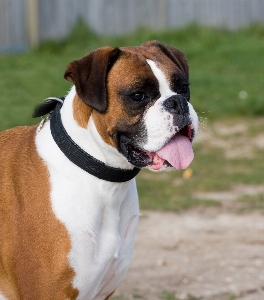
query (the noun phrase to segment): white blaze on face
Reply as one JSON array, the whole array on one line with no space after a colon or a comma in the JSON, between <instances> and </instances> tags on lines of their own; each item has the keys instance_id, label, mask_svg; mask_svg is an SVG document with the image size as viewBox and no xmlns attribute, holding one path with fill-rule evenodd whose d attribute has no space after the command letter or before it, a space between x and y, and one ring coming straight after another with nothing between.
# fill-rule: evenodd
<instances>
[{"instance_id":1,"label":"white blaze on face","mask_svg":"<svg viewBox=\"0 0 264 300\"><path fill-rule=\"evenodd\" d=\"M164 101L170 97L178 94L171 90L168 79L166 77L163 71L157 66L155 62L151 60L147 60L147 64L148 63L153 73L157 79L159 83L160 98L156 101L154 105L150 107L144 117L144 122L146 127L148 140L146 144L142 145L144 150L151 152L155 152L162 148L168 140L178 132L179 128L173 125L173 115L168 111L167 111L163 105ZM197 128L198 123L198 119L196 114L191 104L188 103L189 107L190 115L190 119L193 120L195 132Z\"/></svg>"},{"instance_id":2,"label":"white blaze on face","mask_svg":"<svg viewBox=\"0 0 264 300\"><path fill-rule=\"evenodd\" d=\"M147 60L147 62L151 68L153 73L157 79L159 83L160 98L156 102L153 106L150 107L145 115L144 121L147 131L148 142L144 146L145 150L152 152L159 150L166 142L172 136L177 132L177 128L173 127L173 116L167 111L163 105L164 101L171 96L175 95L177 94L170 89L169 83L165 75L162 70L158 68L155 62L151 60Z\"/></svg>"}]
</instances>

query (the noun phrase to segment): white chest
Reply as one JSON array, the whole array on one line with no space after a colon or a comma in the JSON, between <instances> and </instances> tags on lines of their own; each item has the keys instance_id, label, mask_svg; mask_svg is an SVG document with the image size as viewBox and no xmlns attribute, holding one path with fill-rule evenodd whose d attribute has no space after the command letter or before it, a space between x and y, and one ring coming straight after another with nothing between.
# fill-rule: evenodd
<instances>
[{"instance_id":1,"label":"white chest","mask_svg":"<svg viewBox=\"0 0 264 300\"><path fill-rule=\"evenodd\" d=\"M70 187L70 181L61 182L56 182L55 176L51 173L51 181L53 182L52 195L53 208L56 215L65 225L71 237L72 248L69 257L70 263L76 274L73 284L80 292L78 299L105 299L110 293L114 291L124 277L126 273L130 263L134 245L134 236L138 221L139 212L138 211L137 196L134 189L134 183L128 184L126 188L121 189L117 188L113 191L109 184L103 185L97 185L94 179L90 187L86 181L86 189L79 185ZM67 187L63 192L62 186Z\"/></svg>"},{"instance_id":2,"label":"white chest","mask_svg":"<svg viewBox=\"0 0 264 300\"><path fill-rule=\"evenodd\" d=\"M71 239L71 250L69 254L69 262L76 274L73 281L73 286L79 290L78 299L100 300L105 298L115 290L126 274L131 260L134 244L134 238L139 216L138 199L135 180L123 183L113 183L102 181L90 175L71 163L59 150L50 135L48 126L45 126L37 136L36 141L39 154L44 160L50 173L51 195L51 204L56 217L64 224L68 231Z\"/></svg>"}]
</instances>

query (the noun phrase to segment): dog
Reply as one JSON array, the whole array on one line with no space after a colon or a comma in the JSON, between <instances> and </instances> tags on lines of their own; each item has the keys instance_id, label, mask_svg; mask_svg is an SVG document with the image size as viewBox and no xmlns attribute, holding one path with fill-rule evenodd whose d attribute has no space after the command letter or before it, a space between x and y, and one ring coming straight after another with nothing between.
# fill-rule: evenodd
<instances>
[{"instance_id":1,"label":"dog","mask_svg":"<svg viewBox=\"0 0 264 300\"><path fill-rule=\"evenodd\" d=\"M155 171L167 171L187 168L193 158L192 143L198 131L198 116L189 101L190 97L187 60L184 54L176 48L164 45L157 41L149 41L140 46L115 48L106 46L93 51L84 57L68 64L64 78L74 84L65 98L51 98L37 107L34 116L47 115L39 125L18 127L4 131L0 137L0 299L19 300L77 299L98 300L109 299L126 274L131 260L134 244L134 238L140 214L135 179L140 169L145 168Z\"/></svg>"}]
</instances>

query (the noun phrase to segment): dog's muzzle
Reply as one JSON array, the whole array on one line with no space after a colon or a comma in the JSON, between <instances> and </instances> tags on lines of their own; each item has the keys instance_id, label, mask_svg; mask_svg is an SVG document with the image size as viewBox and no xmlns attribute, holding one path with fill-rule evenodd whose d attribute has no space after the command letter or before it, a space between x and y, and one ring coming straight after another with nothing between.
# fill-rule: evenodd
<instances>
[{"instance_id":1,"label":"dog's muzzle","mask_svg":"<svg viewBox=\"0 0 264 300\"><path fill-rule=\"evenodd\" d=\"M181 115L185 115L189 114L189 108L188 103L186 99L183 95L174 95L165 100L163 104L167 111L173 114Z\"/></svg>"}]
</instances>

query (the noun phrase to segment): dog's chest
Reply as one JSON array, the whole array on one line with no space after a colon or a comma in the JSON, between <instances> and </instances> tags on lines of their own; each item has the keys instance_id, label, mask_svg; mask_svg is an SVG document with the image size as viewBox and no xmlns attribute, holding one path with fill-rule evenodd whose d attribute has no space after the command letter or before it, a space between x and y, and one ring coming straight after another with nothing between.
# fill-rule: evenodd
<instances>
[{"instance_id":1,"label":"dog's chest","mask_svg":"<svg viewBox=\"0 0 264 300\"><path fill-rule=\"evenodd\" d=\"M68 207L72 220L67 219L67 217L60 215L59 209L57 205L61 205L59 198L53 197L54 209L59 218L65 225L70 233L72 246L69 256L70 263L76 274L73 284L80 292L78 299L105 299L118 286L125 275L130 263L134 245L134 236L138 220L138 215L137 208L131 205L135 199L129 195L122 195L122 191L116 191L112 192L111 189L103 188L104 192L93 196L92 204L88 199L91 199L91 193L80 195L76 189L75 207ZM116 201L123 199L124 201Z\"/></svg>"},{"instance_id":2,"label":"dog's chest","mask_svg":"<svg viewBox=\"0 0 264 300\"><path fill-rule=\"evenodd\" d=\"M51 195L51 201L53 210L56 216L66 227L71 240L71 250L68 255L70 264L76 274L73 281L73 286L79 290L79 294L78 299L104 299L115 290L125 276L131 260L134 244L134 238L139 216L138 199L134 180L123 184L104 182L88 174L71 163L60 153L52 141L50 141L50 147L45 149L42 153L42 147L38 147L41 156L45 161L50 173ZM46 138L46 143L50 139ZM43 136L45 132L43 129Z\"/></svg>"}]
</instances>

